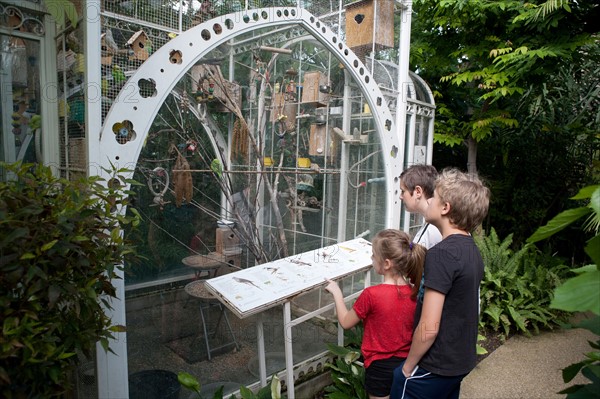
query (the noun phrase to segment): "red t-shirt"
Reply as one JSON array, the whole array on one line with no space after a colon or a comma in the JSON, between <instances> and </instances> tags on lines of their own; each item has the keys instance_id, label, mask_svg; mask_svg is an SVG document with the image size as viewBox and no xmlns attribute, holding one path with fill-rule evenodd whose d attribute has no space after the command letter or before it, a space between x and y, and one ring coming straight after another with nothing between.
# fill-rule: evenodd
<instances>
[{"instance_id":1,"label":"red t-shirt","mask_svg":"<svg viewBox=\"0 0 600 399\"><path fill-rule=\"evenodd\" d=\"M410 299L411 287L407 285L399 286L387 284L380 284L365 289L354 303L353 308L358 316L363 321L364 331L361 349L363 354L365 367L369 367L372 361L394 357L406 358L408 354L412 338L414 317L416 306L416 300Z\"/></svg>"}]
</instances>

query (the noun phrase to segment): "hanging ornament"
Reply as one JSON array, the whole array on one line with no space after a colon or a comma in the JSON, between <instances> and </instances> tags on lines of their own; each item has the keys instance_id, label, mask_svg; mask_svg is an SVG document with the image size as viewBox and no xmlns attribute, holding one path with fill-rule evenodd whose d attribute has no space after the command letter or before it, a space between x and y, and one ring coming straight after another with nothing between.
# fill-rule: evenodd
<instances>
[{"instance_id":1,"label":"hanging ornament","mask_svg":"<svg viewBox=\"0 0 600 399\"><path fill-rule=\"evenodd\" d=\"M186 150L190 152L194 152L197 148L197 142L193 140L188 140L186 143Z\"/></svg>"},{"instance_id":2,"label":"hanging ornament","mask_svg":"<svg viewBox=\"0 0 600 399\"><path fill-rule=\"evenodd\" d=\"M190 105L189 98L187 93L188 92L184 90L181 95L180 104L181 111L183 114L187 114L189 111L189 107Z\"/></svg>"},{"instance_id":3,"label":"hanging ornament","mask_svg":"<svg viewBox=\"0 0 600 399\"><path fill-rule=\"evenodd\" d=\"M166 170L161 167L157 167L151 171L148 177L147 182L148 187L150 191L154 196L153 200L154 206L159 206L162 211L165 204L169 203L169 201L164 201L164 196L169 186L169 176Z\"/></svg>"},{"instance_id":4,"label":"hanging ornament","mask_svg":"<svg viewBox=\"0 0 600 399\"><path fill-rule=\"evenodd\" d=\"M175 196L175 202L177 207L180 207L184 201L190 203L192 199L193 191L193 182L189 164L185 158L174 145L173 147L178 155L174 166L173 177L173 181Z\"/></svg>"},{"instance_id":5,"label":"hanging ornament","mask_svg":"<svg viewBox=\"0 0 600 399\"><path fill-rule=\"evenodd\" d=\"M214 82L210 82L209 84L209 88L208 99L210 100L214 99Z\"/></svg>"}]
</instances>

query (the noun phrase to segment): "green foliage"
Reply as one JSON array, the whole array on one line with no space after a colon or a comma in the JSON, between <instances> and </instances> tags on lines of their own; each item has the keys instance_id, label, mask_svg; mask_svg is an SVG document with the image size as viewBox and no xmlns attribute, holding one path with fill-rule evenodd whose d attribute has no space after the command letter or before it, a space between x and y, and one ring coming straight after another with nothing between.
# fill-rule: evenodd
<instances>
[{"instance_id":1,"label":"green foliage","mask_svg":"<svg viewBox=\"0 0 600 399\"><path fill-rule=\"evenodd\" d=\"M344 330L344 347L350 349L357 351L360 351L361 346L364 333L364 327L362 322L358 324L353 328Z\"/></svg>"},{"instance_id":2,"label":"green foliage","mask_svg":"<svg viewBox=\"0 0 600 399\"><path fill-rule=\"evenodd\" d=\"M281 399L286 397L281 395L281 382L277 375L273 375L270 384L260 389L255 393L247 387L243 386L240 387L240 394L242 399ZM197 379L190 374L185 372L180 372L178 375L178 382L185 388L191 390L197 394L199 399L204 399L200 391L201 385ZM212 399L223 399L223 386L221 386L213 395ZM236 395L231 395L228 399L236 399Z\"/></svg>"},{"instance_id":3,"label":"green foliage","mask_svg":"<svg viewBox=\"0 0 600 399\"><path fill-rule=\"evenodd\" d=\"M551 293L559 284L568 271L567 267L550 258L546 258L529 244L515 252L510 247L512 243L512 234L501 241L493 228L488 236L474 237L484 260L485 268L484 278L481 285L481 322L484 328L491 328L502 333L504 338L508 337L511 333L518 332L529 335L533 332L538 333L541 327L551 327L559 322L562 318L561 312L549 309L549 304L552 298Z\"/></svg>"},{"instance_id":4,"label":"green foliage","mask_svg":"<svg viewBox=\"0 0 600 399\"><path fill-rule=\"evenodd\" d=\"M355 350L332 344L328 344L328 349L337 356L334 364L326 364L326 368L331 369L331 373L333 384L325 388L327 393L325 398L334 399L366 399L368 396L364 388L365 374L365 370L363 364L359 361L361 354Z\"/></svg>"},{"instance_id":5,"label":"green foliage","mask_svg":"<svg viewBox=\"0 0 600 399\"><path fill-rule=\"evenodd\" d=\"M598 220L600 216L600 186L584 187L573 199L589 199L589 212L563 212L538 229L527 241L533 243L555 234L570 224L587 215L591 212L587 226L588 231L592 231L596 234L590 239L589 238L585 251L595 263L572 271L578 275L568 279L559 287L555 291L555 296L552 302L551 307L568 311L593 312L596 316L592 319L579 324L578 327L586 328L600 336L600 299L598 294L600 287L600 239L598 227ZM567 395L567 399L596 398L600 388L600 339L595 342L589 342L593 350L585 355L586 359L563 369L563 379L565 383L569 382L580 372L592 382L589 384L577 384L559 392Z\"/></svg>"},{"instance_id":6,"label":"green foliage","mask_svg":"<svg viewBox=\"0 0 600 399\"><path fill-rule=\"evenodd\" d=\"M561 68L572 66L575 72L572 77L585 70L582 66L586 59L597 64L597 58L586 49L596 42L594 24L598 6L594 0L573 1L555 0L528 3L512 0L489 1L485 0L416 0L413 5L410 67L426 80L436 96L435 142L451 146L470 138L478 142L488 140L504 130L514 132L523 121L515 116L514 104L533 86L537 88L542 83L563 83L552 78ZM572 107L565 115L580 114L582 108ZM580 85L590 91L599 85Z\"/></svg>"},{"instance_id":7,"label":"green foliage","mask_svg":"<svg viewBox=\"0 0 600 399\"><path fill-rule=\"evenodd\" d=\"M557 215L544 226L540 227L527 241L533 243L540 241L560 231L581 218L589 215L588 228L595 230L595 236L588 241L588 245L585 250L592 260L594 265L574 270L579 276L572 277L556 290L556 296L551 305L553 308L571 311L591 311L600 316L600 299L597 294L600 290L600 257L598 248L599 236L596 222L600 213L600 185L583 188L574 198L579 199L589 198L589 206L575 208L576 212L572 209L563 212Z\"/></svg>"},{"instance_id":8,"label":"green foliage","mask_svg":"<svg viewBox=\"0 0 600 399\"><path fill-rule=\"evenodd\" d=\"M125 217L114 210L126 204L126 192L119 188L131 182L120 176L123 170L115 170L108 188L98 176L73 182L54 177L50 168L39 165L1 164L12 180L0 182L0 304L3 326L0 342L0 396L4 398L27 397L59 397L71 388L71 374L77 364L79 352L89 357L99 340L106 350L114 331L124 331L122 326L113 326L103 309L110 308L110 299L116 295L111 280L119 277L117 273L124 256L135 256L134 248L122 238L122 227L127 224L137 225L137 217Z\"/></svg>"},{"instance_id":9,"label":"green foliage","mask_svg":"<svg viewBox=\"0 0 600 399\"><path fill-rule=\"evenodd\" d=\"M485 336L478 334L477 338L476 351L477 355L483 355L488 353L488 352L479 342L486 340Z\"/></svg>"},{"instance_id":10,"label":"green foliage","mask_svg":"<svg viewBox=\"0 0 600 399\"><path fill-rule=\"evenodd\" d=\"M73 27L77 27L78 20L78 16L77 11L74 4L72 0L45 0L45 4L49 14L53 17L56 23L60 27L65 27L65 16L67 17Z\"/></svg>"}]
</instances>

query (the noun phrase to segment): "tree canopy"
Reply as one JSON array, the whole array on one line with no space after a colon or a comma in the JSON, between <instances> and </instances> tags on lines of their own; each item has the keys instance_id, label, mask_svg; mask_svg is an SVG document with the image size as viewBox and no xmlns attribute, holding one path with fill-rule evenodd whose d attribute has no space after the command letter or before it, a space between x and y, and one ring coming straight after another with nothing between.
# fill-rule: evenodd
<instances>
[{"instance_id":1,"label":"tree canopy","mask_svg":"<svg viewBox=\"0 0 600 399\"><path fill-rule=\"evenodd\" d=\"M580 187L594 179L598 147L600 114L599 67L599 46L597 21L600 8L596 1L587 0L579 1L557 0L527 2L508 0L415 0L411 49L411 68L428 82L436 98L435 142L438 147L437 152L465 153L456 150L467 144L467 169L480 172L491 180L494 197L490 223L503 235L513 231L517 243L546 221L548 216L560 211L568 198Z\"/></svg>"}]
</instances>

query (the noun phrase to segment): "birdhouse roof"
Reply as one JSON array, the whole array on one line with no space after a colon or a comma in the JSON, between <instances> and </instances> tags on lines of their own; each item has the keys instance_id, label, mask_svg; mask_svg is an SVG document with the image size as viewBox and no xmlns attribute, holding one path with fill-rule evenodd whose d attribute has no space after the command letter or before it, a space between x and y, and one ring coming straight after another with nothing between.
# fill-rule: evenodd
<instances>
[{"instance_id":1,"label":"birdhouse roof","mask_svg":"<svg viewBox=\"0 0 600 399\"><path fill-rule=\"evenodd\" d=\"M143 38L147 39L148 37L146 33L142 30L138 30L140 31L135 32L127 42L126 44L130 46L131 45L137 40L141 38Z\"/></svg>"}]
</instances>

